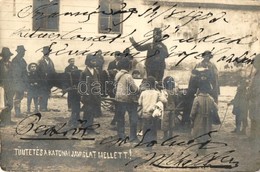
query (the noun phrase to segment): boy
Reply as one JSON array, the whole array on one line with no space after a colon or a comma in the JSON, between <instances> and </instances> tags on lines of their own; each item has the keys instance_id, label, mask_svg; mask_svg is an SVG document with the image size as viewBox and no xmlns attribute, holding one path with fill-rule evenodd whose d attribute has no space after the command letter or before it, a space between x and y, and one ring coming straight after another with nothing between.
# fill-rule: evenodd
<instances>
[{"instance_id":1,"label":"boy","mask_svg":"<svg viewBox=\"0 0 260 172\"><path fill-rule=\"evenodd\" d=\"M148 76L146 83L147 89L142 92L139 98L138 102L142 109L142 112L141 117L143 120L143 133L144 137L143 142L146 143L157 142L157 129L156 124L157 118L152 116L155 109L155 105L160 101L163 103L167 102L161 96L160 91L156 90L156 82L154 77L150 76Z\"/></svg>"},{"instance_id":2,"label":"boy","mask_svg":"<svg viewBox=\"0 0 260 172\"><path fill-rule=\"evenodd\" d=\"M236 127L233 131L231 131L232 133L245 134L246 134L247 121L248 109L248 100L246 99L247 93L247 86L246 81L241 80L239 84L238 85L236 94L234 98L228 105L233 105L233 108L232 113L235 115ZM241 128L241 123L242 125L242 131Z\"/></svg>"},{"instance_id":3,"label":"boy","mask_svg":"<svg viewBox=\"0 0 260 172\"><path fill-rule=\"evenodd\" d=\"M201 77L203 78L199 81L199 91L197 95L194 100L192 107L190 116L191 120L191 128L192 126L191 134L194 138L198 137L200 138L197 138L199 144L197 145L201 146L203 142L204 143L209 139L207 135L201 137L198 136L200 136L207 133L211 131L213 119L214 114L216 114L218 109L217 105L214 101L214 100L209 94L210 90L211 92L211 87L209 82L208 81L205 77ZM206 146L202 147L204 148L199 148L201 152L201 153L205 153L206 149L205 150Z\"/></svg>"},{"instance_id":4,"label":"boy","mask_svg":"<svg viewBox=\"0 0 260 172\"><path fill-rule=\"evenodd\" d=\"M38 71L37 69L38 65L35 63L30 63L28 66L28 83L27 106L27 113L31 113L31 105L32 99L34 102L34 112L37 113L38 111L38 105L39 89L40 83L39 85L40 79L39 81L40 76Z\"/></svg>"}]
</instances>

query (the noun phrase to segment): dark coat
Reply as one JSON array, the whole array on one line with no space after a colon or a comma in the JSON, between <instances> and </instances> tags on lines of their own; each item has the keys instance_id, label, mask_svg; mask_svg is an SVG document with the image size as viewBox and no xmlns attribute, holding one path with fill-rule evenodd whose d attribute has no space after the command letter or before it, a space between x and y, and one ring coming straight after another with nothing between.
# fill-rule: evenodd
<instances>
[{"instance_id":1,"label":"dark coat","mask_svg":"<svg viewBox=\"0 0 260 172\"><path fill-rule=\"evenodd\" d=\"M46 77L47 75L51 73L55 73L55 69L53 61L48 57L47 59L49 62L48 64L44 58L43 58L39 60L39 62L38 69L41 74Z\"/></svg>"},{"instance_id":2,"label":"dark coat","mask_svg":"<svg viewBox=\"0 0 260 172\"><path fill-rule=\"evenodd\" d=\"M235 116L236 115L244 117L247 117L248 111L248 107L247 90L245 82L244 84L242 84L238 86L236 94L234 98L231 102L233 104L233 108L232 112Z\"/></svg>"},{"instance_id":3,"label":"dark coat","mask_svg":"<svg viewBox=\"0 0 260 172\"><path fill-rule=\"evenodd\" d=\"M50 92L51 87L48 83L48 75L54 74L55 72L54 64L52 60L48 57L47 58L49 62L48 64L45 59L44 60L44 56L43 58L39 60L39 63L38 68L41 78L41 87L40 87L43 94L45 94Z\"/></svg>"},{"instance_id":4,"label":"dark coat","mask_svg":"<svg viewBox=\"0 0 260 172\"><path fill-rule=\"evenodd\" d=\"M68 73L73 71L78 70L78 67L74 65L69 65L65 68L65 72Z\"/></svg>"},{"instance_id":5,"label":"dark coat","mask_svg":"<svg viewBox=\"0 0 260 172\"><path fill-rule=\"evenodd\" d=\"M249 117L253 120L260 121L260 117L259 113L260 109L260 96L259 98L260 92L260 86L259 88L260 82L260 75L259 71L257 71L250 84L249 89L248 95L249 101Z\"/></svg>"},{"instance_id":6,"label":"dark coat","mask_svg":"<svg viewBox=\"0 0 260 172\"><path fill-rule=\"evenodd\" d=\"M4 62L5 61L1 59L0 62L0 86L5 87L10 87L12 84L13 78L12 80L11 67L11 63L10 61Z\"/></svg>"},{"instance_id":7,"label":"dark coat","mask_svg":"<svg viewBox=\"0 0 260 172\"><path fill-rule=\"evenodd\" d=\"M118 70L117 63L119 63L115 60L114 60L110 62L108 66L107 70L111 70L116 69Z\"/></svg>"},{"instance_id":8,"label":"dark coat","mask_svg":"<svg viewBox=\"0 0 260 172\"><path fill-rule=\"evenodd\" d=\"M165 57L166 59L169 55L167 47L161 42L158 42L154 43L149 43L142 45L137 44L133 44L133 46L137 49L135 50L142 51L147 51L147 55L145 63L146 68L147 68L150 70L160 70L165 69L166 65L165 64Z\"/></svg>"},{"instance_id":9,"label":"dark coat","mask_svg":"<svg viewBox=\"0 0 260 172\"><path fill-rule=\"evenodd\" d=\"M11 63L12 76L13 82L13 86L14 90L21 91L25 91L27 83L27 64L23 57L19 57L15 56Z\"/></svg>"},{"instance_id":10,"label":"dark coat","mask_svg":"<svg viewBox=\"0 0 260 172\"><path fill-rule=\"evenodd\" d=\"M82 73L80 80L81 83L87 83L85 84L80 85L79 90L79 92L82 97L82 103L86 105L94 104L95 105L99 105L101 100L101 86L97 84L100 84L99 80L100 81L98 73L96 69L94 69L94 72L92 76L92 74L89 70L87 67Z\"/></svg>"},{"instance_id":11,"label":"dark coat","mask_svg":"<svg viewBox=\"0 0 260 172\"><path fill-rule=\"evenodd\" d=\"M34 71L36 72L28 72L27 77L28 82L27 85L28 92L30 92L34 94L38 94L39 93L40 83L40 75L38 71Z\"/></svg>"},{"instance_id":12,"label":"dark coat","mask_svg":"<svg viewBox=\"0 0 260 172\"><path fill-rule=\"evenodd\" d=\"M96 55L96 67L99 73L100 74L103 69L104 61L104 57L101 55Z\"/></svg>"}]
</instances>

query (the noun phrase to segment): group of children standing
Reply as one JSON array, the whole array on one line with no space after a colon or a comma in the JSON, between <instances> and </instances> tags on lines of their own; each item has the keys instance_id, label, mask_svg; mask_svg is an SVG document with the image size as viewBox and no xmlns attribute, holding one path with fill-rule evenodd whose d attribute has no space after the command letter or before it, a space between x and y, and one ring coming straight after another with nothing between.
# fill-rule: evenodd
<instances>
[{"instance_id":1,"label":"group of children standing","mask_svg":"<svg viewBox=\"0 0 260 172\"><path fill-rule=\"evenodd\" d=\"M140 108L139 114L139 118L142 124L142 129L144 137L144 142L150 142L157 141L157 137L158 123L159 119L161 119L161 128L164 133L163 139L167 139L172 137L174 125L174 120L176 99L177 93L175 90L175 83L173 77L168 76L164 79L162 83L158 83L154 77L148 76L145 82L142 84L144 88L142 88L140 96L138 100L139 110Z\"/></svg>"}]
</instances>

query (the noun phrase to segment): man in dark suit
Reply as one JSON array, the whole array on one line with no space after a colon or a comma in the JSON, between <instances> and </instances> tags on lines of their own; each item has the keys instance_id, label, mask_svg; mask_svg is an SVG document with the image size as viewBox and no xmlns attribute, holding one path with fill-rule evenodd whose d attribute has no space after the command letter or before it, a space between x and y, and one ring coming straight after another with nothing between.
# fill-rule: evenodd
<instances>
[{"instance_id":1,"label":"man in dark suit","mask_svg":"<svg viewBox=\"0 0 260 172\"><path fill-rule=\"evenodd\" d=\"M163 41L162 30L159 28L154 28L153 33L153 41L152 43L148 43L143 45L136 42L132 36L130 39L130 41L136 50L141 51L147 51L147 56L145 61L145 65L147 74L147 76L151 76L155 77L158 82L161 81L164 75L164 71L166 67L165 60L169 55L168 50L166 46L162 41Z\"/></svg>"},{"instance_id":2,"label":"man in dark suit","mask_svg":"<svg viewBox=\"0 0 260 172\"><path fill-rule=\"evenodd\" d=\"M22 100L24 96L24 92L26 88L27 72L27 64L24 58L25 52L26 51L23 45L19 45L18 47L17 45L17 54L13 59L11 63L11 67L13 80L14 98L14 106L16 118L21 116L21 100Z\"/></svg>"},{"instance_id":3,"label":"man in dark suit","mask_svg":"<svg viewBox=\"0 0 260 172\"><path fill-rule=\"evenodd\" d=\"M83 112L84 110L83 116L83 120L86 120L85 127L88 127L88 133L90 133L99 134L93 129L95 129L93 125L94 117L98 112L99 114L99 107L101 99L101 87L98 73L96 69L95 70L96 62L96 58L93 54L88 54L85 61L86 68L85 69L82 73L80 80L79 87L79 92L81 96L81 100L83 104Z\"/></svg>"},{"instance_id":4,"label":"man in dark suit","mask_svg":"<svg viewBox=\"0 0 260 172\"><path fill-rule=\"evenodd\" d=\"M78 68L79 67L75 66L75 60L74 58L70 58L68 61L69 65L65 68L65 73L69 73L71 77L71 73L74 71L78 70ZM68 102L68 110L71 111L71 106L73 97L71 96L73 95L71 91L68 91L67 104Z\"/></svg>"},{"instance_id":5,"label":"man in dark suit","mask_svg":"<svg viewBox=\"0 0 260 172\"><path fill-rule=\"evenodd\" d=\"M54 63L53 62L50 58L49 55L51 50L49 46L45 46L44 48L43 46L43 57L39 60L39 64L38 66L39 72L41 76L41 88L40 105L40 111L48 111L47 107L48 105L48 100L51 90L51 89L48 83L48 76L53 73L55 73Z\"/></svg>"},{"instance_id":6,"label":"man in dark suit","mask_svg":"<svg viewBox=\"0 0 260 172\"><path fill-rule=\"evenodd\" d=\"M0 75L1 85L4 89L4 99L5 107L2 111L0 115L1 119L1 125L10 125L14 123L14 122L11 121L11 111L13 107L13 94L14 96L13 86L12 81L13 83L11 72L11 65L10 58L13 54L11 53L9 48L5 47L3 47L1 52L0 55L2 58L0 61Z\"/></svg>"}]
</instances>

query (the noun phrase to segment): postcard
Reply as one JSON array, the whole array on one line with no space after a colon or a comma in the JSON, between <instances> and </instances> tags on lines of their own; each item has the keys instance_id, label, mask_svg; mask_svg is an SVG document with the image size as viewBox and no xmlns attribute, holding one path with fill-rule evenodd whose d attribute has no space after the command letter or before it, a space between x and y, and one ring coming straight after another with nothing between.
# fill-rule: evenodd
<instances>
[{"instance_id":1,"label":"postcard","mask_svg":"<svg viewBox=\"0 0 260 172\"><path fill-rule=\"evenodd\" d=\"M260 118L259 114L260 100L259 73L260 67L259 20L260 2L256 0L236 1L221 0L219 1L185 0L77 0L0 0L1 7L0 16L0 126L1 142L0 163L2 171L185 171L256 171L260 169Z\"/></svg>"}]
</instances>

